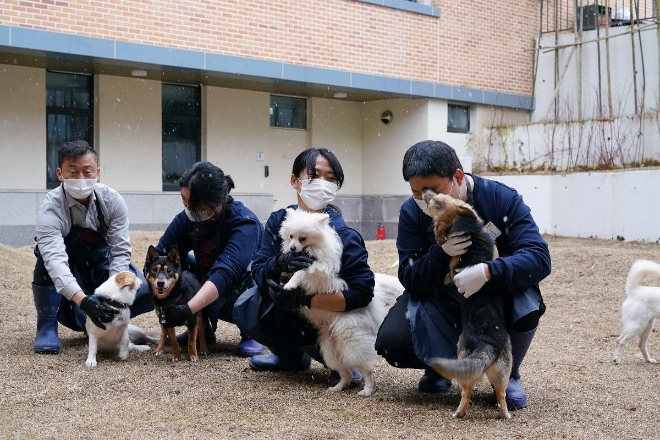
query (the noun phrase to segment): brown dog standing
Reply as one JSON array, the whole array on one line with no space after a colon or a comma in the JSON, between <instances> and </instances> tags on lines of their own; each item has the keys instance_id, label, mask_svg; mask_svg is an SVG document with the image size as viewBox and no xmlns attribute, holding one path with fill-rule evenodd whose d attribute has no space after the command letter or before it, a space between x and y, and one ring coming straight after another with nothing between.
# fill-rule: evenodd
<instances>
[{"instance_id":1,"label":"brown dog standing","mask_svg":"<svg viewBox=\"0 0 660 440\"><path fill-rule=\"evenodd\" d=\"M439 375L458 381L461 389L461 401L453 417L465 416L474 386L486 374L494 388L497 401L499 405L499 417L509 419L510 415L505 401L506 391L512 367L511 343L504 321L503 295L494 289L484 293L478 292L470 297L461 299L462 319L462 331L458 341L458 359L432 359L431 364ZM437 194L429 190L423 190L423 197L433 218L435 240L441 245L447 240L447 236L453 232L461 232L470 235L472 243L465 254L451 258L445 284L452 284L456 269L481 263L497 258L497 251L494 240L484 228L483 222L469 204L447 195Z\"/></svg>"},{"instance_id":2,"label":"brown dog standing","mask_svg":"<svg viewBox=\"0 0 660 440\"><path fill-rule=\"evenodd\" d=\"M155 248L151 245L148 250L144 270L144 274L149 284L156 313L160 323L162 310L168 307L187 303L197 292L201 286L192 273L181 270L179 253L176 246L172 247L167 256L159 256ZM209 353L204 336L205 321L201 312L198 312L185 323L188 330L188 356L191 361L198 361L196 340L199 339L200 349L200 354L205 355ZM176 338L175 328L166 328L161 322L161 336L154 354L159 355L163 353L166 337L169 337L172 348L172 360L180 360L180 348Z\"/></svg>"}]
</instances>

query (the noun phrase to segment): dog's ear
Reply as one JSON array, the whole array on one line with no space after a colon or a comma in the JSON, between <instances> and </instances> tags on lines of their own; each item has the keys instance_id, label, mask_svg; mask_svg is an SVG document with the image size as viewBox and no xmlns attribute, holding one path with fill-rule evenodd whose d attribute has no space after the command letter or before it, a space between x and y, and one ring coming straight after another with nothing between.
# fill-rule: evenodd
<instances>
[{"instance_id":1,"label":"dog's ear","mask_svg":"<svg viewBox=\"0 0 660 440\"><path fill-rule=\"evenodd\" d=\"M132 290L135 289L136 278L134 274L130 272L126 271L122 271L115 276L115 282L117 286L121 289L128 287Z\"/></svg>"},{"instance_id":2,"label":"dog's ear","mask_svg":"<svg viewBox=\"0 0 660 440\"><path fill-rule=\"evenodd\" d=\"M170 250L168 254L168 258L172 259L177 267L178 268L180 268L180 257L179 253L178 248L175 244Z\"/></svg>"},{"instance_id":3,"label":"dog's ear","mask_svg":"<svg viewBox=\"0 0 660 440\"><path fill-rule=\"evenodd\" d=\"M317 218L318 218L318 224L322 226L324 226L328 225L329 221L329 214L325 213L321 214L319 214Z\"/></svg>"},{"instance_id":4,"label":"dog's ear","mask_svg":"<svg viewBox=\"0 0 660 440\"><path fill-rule=\"evenodd\" d=\"M477 219L478 217L475 211L468 206L458 206L457 209L457 214L461 217L465 217L470 218Z\"/></svg>"},{"instance_id":5,"label":"dog's ear","mask_svg":"<svg viewBox=\"0 0 660 440\"><path fill-rule=\"evenodd\" d=\"M158 258L158 254L154 246L152 245L150 245L147 254L146 261L147 263L151 263L153 261L157 258Z\"/></svg>"}]
</instances>

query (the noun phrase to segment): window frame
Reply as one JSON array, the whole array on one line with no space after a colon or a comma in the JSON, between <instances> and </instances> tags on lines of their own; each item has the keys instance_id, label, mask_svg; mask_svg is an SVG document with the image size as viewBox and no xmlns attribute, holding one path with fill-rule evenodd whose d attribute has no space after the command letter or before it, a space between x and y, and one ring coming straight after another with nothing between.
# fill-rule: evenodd
<instances>
[{"instance_id":1,"label":"window frame","mask_svg":"<svg viewBox=\"0 0 660 440\"><path fill-rule=\"evenodd\" d=\"M275 129L296 130L307 131L309 124L309 111L308 113L309 104L308 97L292 95L281 94L273 93L269 93L269 128ZM304 121L305 125L304 128L296 127L288 127L276 125L271 125L271 117L270 110L272 107L272 101L273 97L279 97L297 99L303 100L305 103L304 112L305 110L305 116Z\"/></svg>"},{"instance_id":2,"label":"window frame","mask_svg":"<svg viewBox=\"0 0 660 440\"><path fill-rule=\"evenodd\" d=\"M198 129L196 139L195 163L201 160L202 150L202 85L181 84L179 83L161 82L161 148L162 160L164 160L163 144L164 128L165 124L184 124L197 123ZM198 116L193 116L174 114L165 114L163 107L163 88L167 86L184 87L188 87L196 89L196 98L199 108L199 112ZM180 190L178 184L166 185L162 171L163 164L161 161L161 188L163 192L177 192Z\"/></svg>"},{"instance_id":3,"label":"window frame","mask_svg":"<svg viewBox=\"0 0 660 440\"><path fill-rule=\"evenodd\" d=\"M46 69L46 82L45 86L46 92L46 103L45 107L46 113L46 122L45 126L46 134L46 156L46 186L48 190L53 189L62 184L57 180L53 181L49 179L48 170L48 162L50 151L48 143L48 119L50 115L79 116L87 116L89 121L88 126L88 139L83 139L88 142L90 146L94 147L94 128L95 124L94 117L94 109L95 105L94 96L94 75L86 73L51 70ZM77 108L66 108L55 106L49 106L47 102L48 100L49 87L48 76L49 73L53 74L75 76L82 76L89 79L89 90L90 102L89 109L85 110ZM57 155L57 149L55 149L54 154ZM77 140L76 138L69 141Z\"/></svg>"},{"instance_id":4,"label":"window frame","mask_svg":"<svg viewBox=\"0 0 660 440\"><path fill-rule=\"evenodd\" d=\"M454 103L448 103L447 118L447 133L453 133L466 134L470 133L471 125L471 106L469 105ZM450 119L450 113L452 109L467 109L467 130L459 129L454 127L450 127L449 123Z\"/></svg>"}]
</instances>

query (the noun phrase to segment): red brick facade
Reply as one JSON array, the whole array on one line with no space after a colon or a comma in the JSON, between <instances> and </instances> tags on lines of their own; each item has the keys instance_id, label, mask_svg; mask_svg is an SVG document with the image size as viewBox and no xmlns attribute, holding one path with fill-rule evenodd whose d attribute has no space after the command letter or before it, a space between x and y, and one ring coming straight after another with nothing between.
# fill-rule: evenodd
<instances>
[{"instance_id":1,"label":"red brick facade","mask_svg":"<svg viewBox=\"0 0 660 440\"><path fill-rule=\"evenodd\" d=\"M25 27L85 36L239 56L295 64L387 76L524 95L531 95L532 52L528 51L538 30L538 0L529 0L496 2L436 0L435 5L441 8L441 18L434 17L348 0L198 0L121 0L113 1L91 0L1 0L0 5L0 24Z\"/></svg>"}]
</instances>

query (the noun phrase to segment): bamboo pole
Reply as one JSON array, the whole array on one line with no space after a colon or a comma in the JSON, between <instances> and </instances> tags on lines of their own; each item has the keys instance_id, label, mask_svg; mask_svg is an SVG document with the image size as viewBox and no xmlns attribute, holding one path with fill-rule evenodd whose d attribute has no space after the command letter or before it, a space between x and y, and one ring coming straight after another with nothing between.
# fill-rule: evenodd
<instances>
[{"instance_id":1,"label":"bamboo pole","mask_svg":"<svg viewBox=\"0 0 660 440\"><path fill-rule=\"evenodd\" d=\"M580 122L582 119L582 71L581 67L582 61L581 57L582 51L582 45L577 44L576 48L576 71L577 93L578 119ZM575 0L574 27L574 41L576 44L580 41L582 33L583 21L583 15L581 12L578 19L578 11L582 11L582 0ZM578 8L578 4L581 6Z\"/></svg>"},{"instance_id":2,"label":"bamboo pole","mask_svg":"<svg viewBox=\"0 0 660 440\"><path fill-rule=\"evenodd\" d=\"M605 37L606 53L606 60L607 82L608 110L608 115L611 120L613 116L612 89L611 72L610 55L609 38L610 40L609 31L609 26L605 28L606 39ZM610 10L609 9L609 0L605 0L606 11ZM655 0L659 2L660 0Z\"/></svg>"},{"instance_id":3,"label":"bamboo pole","mask_svg":"<svg viewBox=\"0 0 660 440\"><path fill-rule=\"evenodd\" d=\"M635 111L635 115L639 114L637 98L638 94L637 87L637 77L636 56L635 52L634 29L635 22L632 10L631 12L631 19L630 24L631 32L630 30L631 44L632 65L633 73L633 94ZM632 9L632 3L630 8Z\"/></svg>"}]
</instances>

